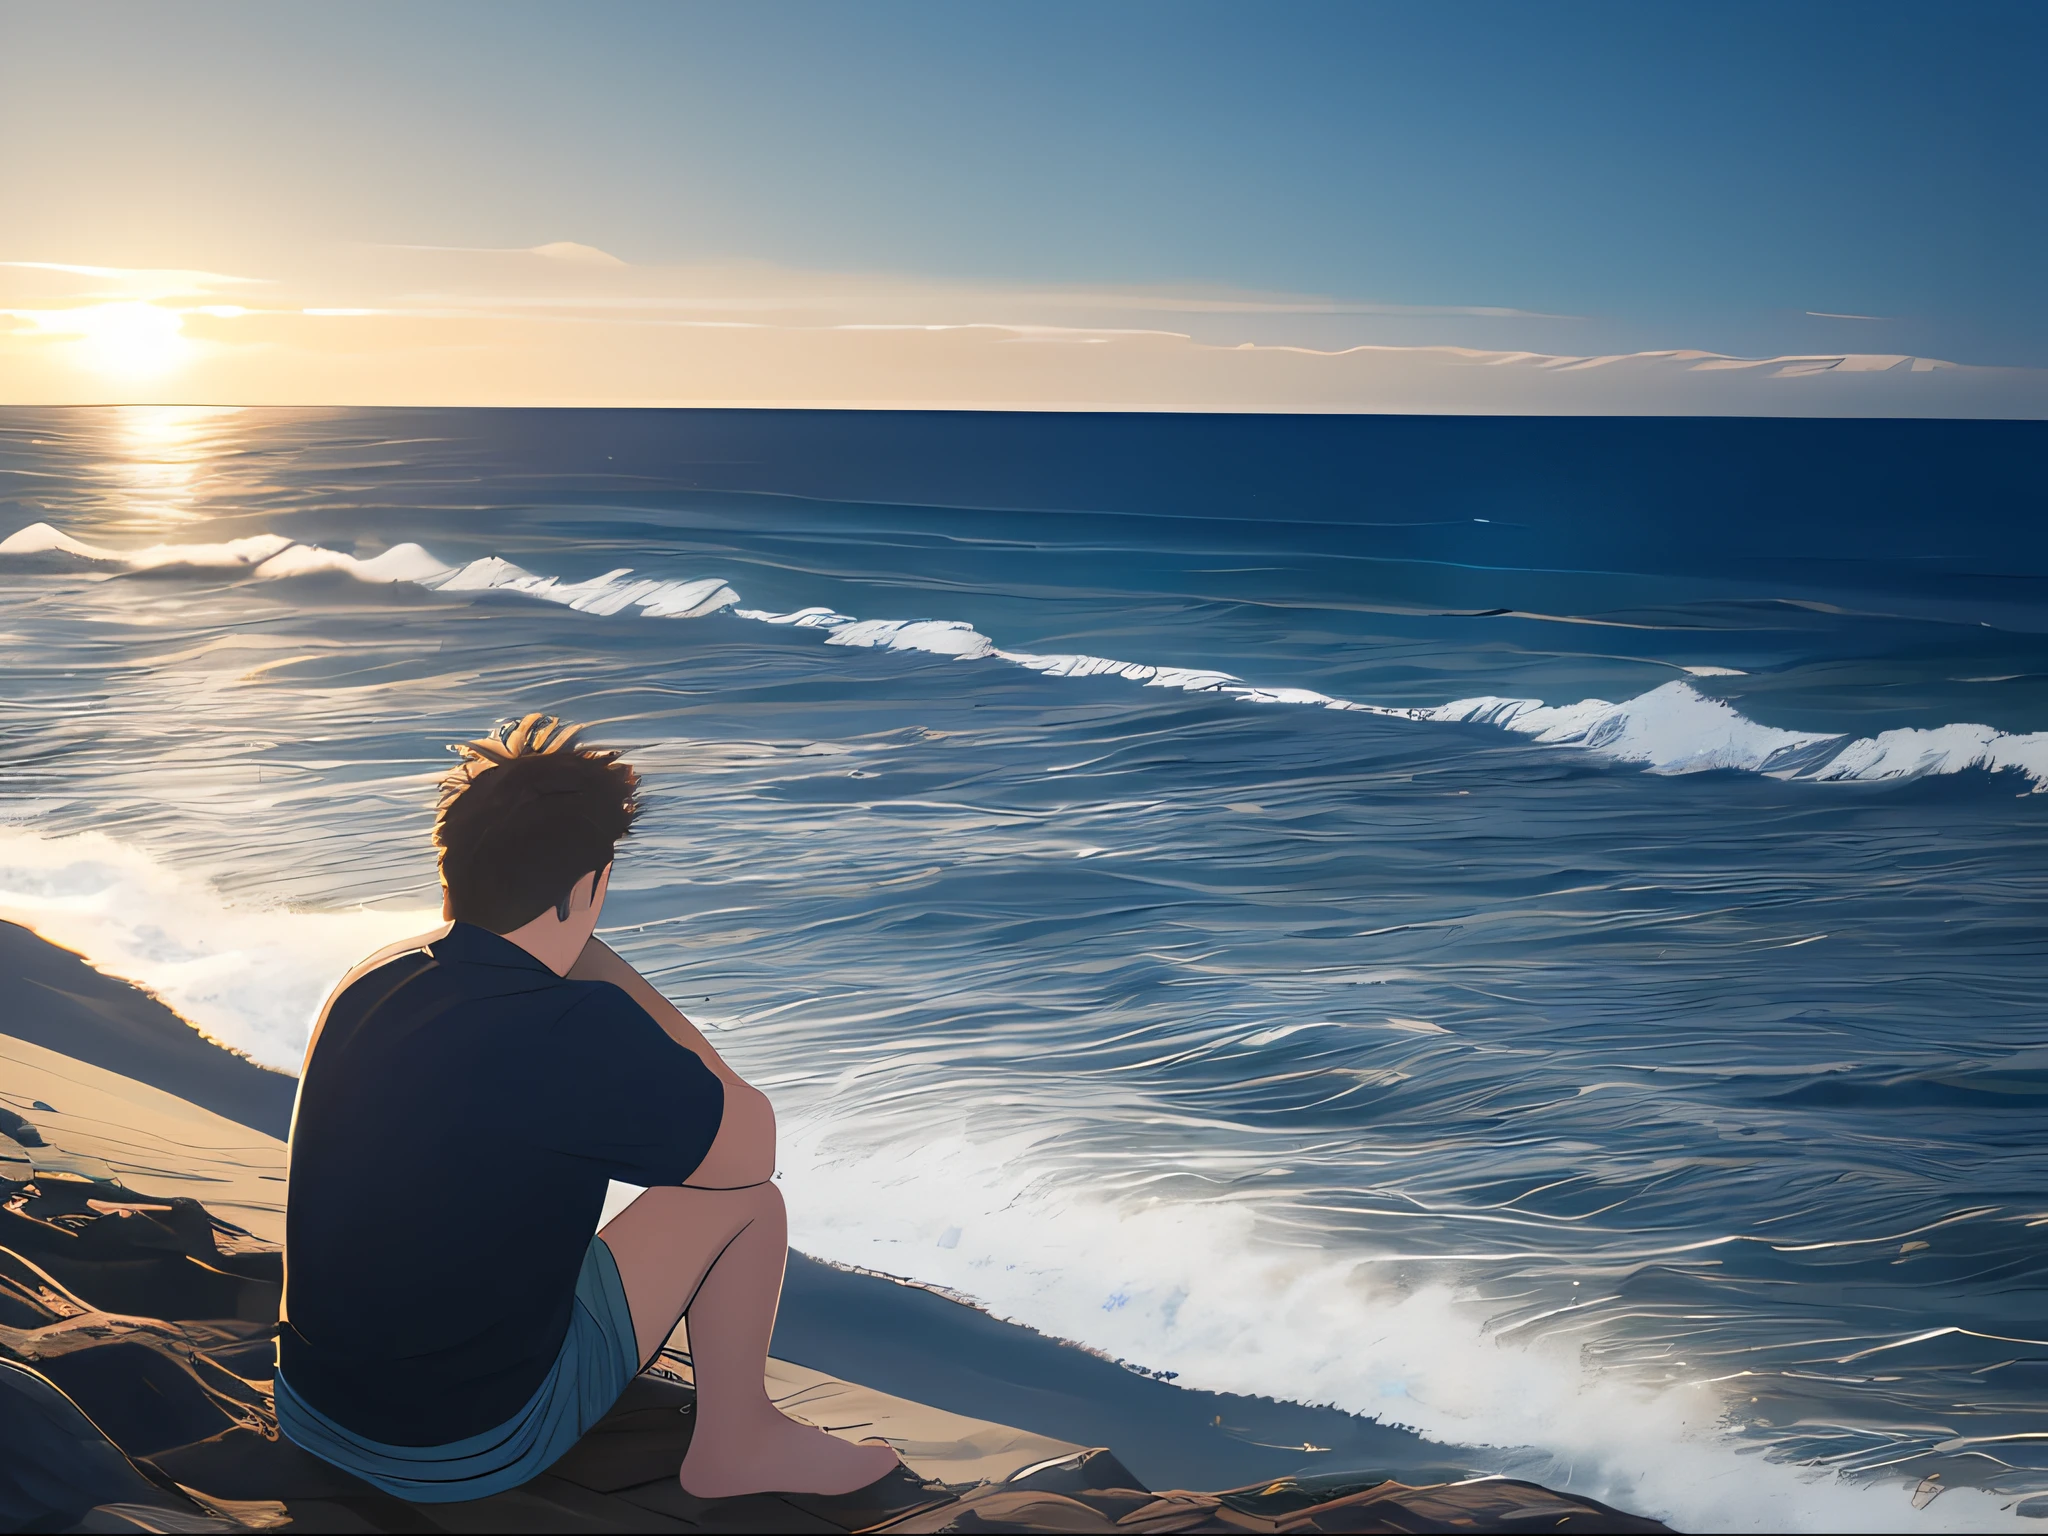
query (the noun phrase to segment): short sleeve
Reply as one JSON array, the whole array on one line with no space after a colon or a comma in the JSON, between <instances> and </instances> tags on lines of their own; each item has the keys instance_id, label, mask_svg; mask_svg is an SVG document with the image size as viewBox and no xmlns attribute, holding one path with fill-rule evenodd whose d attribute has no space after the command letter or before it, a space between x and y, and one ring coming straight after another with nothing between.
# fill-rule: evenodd
<instances>
[{"instance_id":1,"label":"short sleeve","mask_svg":"<svg viewBox=\"0 0 2048 1536\"><path fill-rule=\"evenodd\" d=\"M724 1108L724 1085L698 1055L673 1039L624 991L608 983L593 982L585 997L559 1019L560 1042L550 1070L560 1069L562 1077L548 1096L555 1109L536 1130L536 1140L563 1154L598 1164L609 1178L648 1186L682 1184L697 1170L717 1136Z\"/></svg>"}]
</instances>

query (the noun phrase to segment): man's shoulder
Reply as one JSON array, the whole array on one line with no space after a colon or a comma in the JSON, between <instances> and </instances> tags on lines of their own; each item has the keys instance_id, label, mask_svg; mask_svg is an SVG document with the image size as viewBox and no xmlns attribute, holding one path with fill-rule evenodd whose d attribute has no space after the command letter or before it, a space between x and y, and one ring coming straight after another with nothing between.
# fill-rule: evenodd
<instances>
[{"instance_id":1,"label":"man's shoulder","mask_svg":"<svg viewBox=\"0 0 2048 1536\"><path fill-rule=\"evenodd\" d=\"M627 995L610 985L567 980L542 966L498 964L496 955L476 956L428 935L378 952L351 970L335 988L329 1011L405 1016L422 1010L439 1015L450 1009L479 1011L499 1028L542 1027L573 1012L585 1017L617 1018L622 1008L640 1012Z\"/></svg>"},{"instance_id":2,"label":"man's shoulder","mask_svg":"<svg viewBox=\"0 0 2048 1536\"><path fill-rule=\"evenodd\" d=\"M565 1005L560 1012L563 1018L573 1017L576 1023L599 1023L605 1026L637 1031L643 1026L659 1031L659 1027L629 993L610 981L595 979L563 978L560 995Z\"/></svg>"},{"instance_id":3,"label":"man's shoulder","mask_svg":"<svg viewBox=\"0 0 2048 1536\"><path fill-rule=\"evenodd\" d=\"M444 923L440 927L387 945L359 962L346 973L336 985L333 995L338 997L358 982L392 965L403 965L410 969L418 969L422 963L431 963L430 947L447 936L453 924Z\"/></svg>"},{"instance_id":4,"label":"man's shoulder","mask_svg":"<svg viewBox=\"0 0 2048 1536\"><path fill-rule=\"evenodd\" d=\"M316 1049L339 1017L360 1022L362 1016L375 1010L377 1000L387 995L407 978L433 966L428 948L448 931L445 927L387 945L353 966L330 990L310 1033L303 1070L310 1070Z\"/></svg>"},{"instance_id":5,"label":"man's shoulder","mask_svg":"<svg viewBox=\"0 0 2048 1536\"><path fill-rule=\"evenodd\" d=\"M384 947L350 969L333 988L319 1018L312 1044L336 1028L359 1040L364 1029L382 1032L430 1016L451 1023L465 1017L487 1024L506 1044L532 1030L549 1034L565 1025L583 1034L599 1033L615 1044L633 1044L647 1030L664 1040L659 1027L627 992L610 982L560 977L540 965L504 965L497 953L469 954L460 943L444 943L455 924Z\"/></svg>"}]
</instances>

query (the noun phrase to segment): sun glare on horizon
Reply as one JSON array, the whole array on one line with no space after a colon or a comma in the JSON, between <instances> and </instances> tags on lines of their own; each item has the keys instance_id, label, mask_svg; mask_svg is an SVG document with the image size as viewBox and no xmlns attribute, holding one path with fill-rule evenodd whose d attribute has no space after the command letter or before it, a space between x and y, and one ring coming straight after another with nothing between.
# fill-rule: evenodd
<instances>
[{"instance_id":1,"label":"sun glare on horizon","mask_svg":"<svg viewBox=\"0 0 2048 1536\"><path fill-rule=\"evenodd\" d=\"M115 380L136 382L162 377L188 362L195 345L183 335L184 321L178 312L136 299L59 309L21 312L39 334L55 338L70 361L82 369Z\"/></svg>"}]
</instances>

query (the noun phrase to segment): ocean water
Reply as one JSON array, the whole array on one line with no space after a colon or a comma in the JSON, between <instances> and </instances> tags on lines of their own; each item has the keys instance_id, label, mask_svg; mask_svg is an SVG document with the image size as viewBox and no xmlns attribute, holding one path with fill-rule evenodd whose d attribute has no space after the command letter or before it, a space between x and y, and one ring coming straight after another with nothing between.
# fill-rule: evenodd
<instances>
[{"instance_id":1,"label":"ocean water","mask_svg":"<svg viewBox=\"0 0 2048 1536\"><path fill-rule=\"evenodd\" d=\"M1181 1382L1369 1412L1692 1529L1986 1529L2048 1517L2048 431L2041 424L587 412L153 410L0 411L0 912L155 990L220 1039L289 1068L326 987L360 953L436 919L428 829L446 744L532 709L590 722L647 776L650 808L615 873L607 934L778 1101L795 1244L821 1257L918 1279Z\"/></svg>"}]
</instances>

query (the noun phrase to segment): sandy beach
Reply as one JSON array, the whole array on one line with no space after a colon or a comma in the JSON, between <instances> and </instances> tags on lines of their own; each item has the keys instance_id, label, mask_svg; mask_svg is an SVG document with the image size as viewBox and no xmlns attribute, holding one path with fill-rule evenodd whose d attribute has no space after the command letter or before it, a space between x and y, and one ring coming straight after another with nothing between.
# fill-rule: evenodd
<instances>
[{"instance_id":1,"label":"sandy beach","mask_svg":"<svg viewBox=\"0 0 2048 1536\"><path fill-rule=\"evenodd\" d=\"M694 1409L685 1330L600 1427L535 1484L478 1504L418 1509L375 1492L276 1439L269 1407L270 1339L279 1290L291 1080L213 1045L157 1000L18 927L0 924L0 982L16 1000L0 1039L0 1168L8 1196L0 1246L0 1407L11 1452L0 1494L0 1525L10 1529L893 1529L1112 1529L1142 1509L1150 1530L1663 1529L1653 1523L1511 1479L1403 1430L1326 1409L1182 1389L895 1278L840 1269L792 1252L769 1380L784 1409L840 1433L888 1437L909 1470L864 1500L751 1499L702 1506L673 1485ZM1235 1489L1221 1497L1153 1489Z\"/></svg>"}]
</instances>

